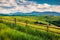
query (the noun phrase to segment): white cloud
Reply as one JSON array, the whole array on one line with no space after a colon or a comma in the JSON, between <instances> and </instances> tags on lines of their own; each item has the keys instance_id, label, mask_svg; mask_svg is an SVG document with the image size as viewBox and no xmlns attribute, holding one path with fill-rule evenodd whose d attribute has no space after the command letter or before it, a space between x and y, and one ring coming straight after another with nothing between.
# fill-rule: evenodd
<instances>
[{"instance_id":1,"label":"white cloud","mask_svg":"<svg viewBox=\"0 0 60 40\"><path fill-rule=\"evenodd\" d=\"M27 13L35 11L38 12L44 12L48 11L53 12L60 12L60 5L56 6L58 5L50 5L46 3L42 4L38 4L34 2L31 2L23 0L7 0L9 1L5 0L0 0L0 13L8 14L11 13L20 12Z\"/></svg>"}]
</instances>

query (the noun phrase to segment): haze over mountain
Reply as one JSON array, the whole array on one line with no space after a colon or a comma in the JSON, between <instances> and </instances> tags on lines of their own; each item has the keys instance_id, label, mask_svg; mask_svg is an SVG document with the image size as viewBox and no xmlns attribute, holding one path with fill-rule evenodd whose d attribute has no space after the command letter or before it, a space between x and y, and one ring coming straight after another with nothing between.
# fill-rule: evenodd
<instances>
[{"instance_id":1,"label":"haze over mountain","mask_svg":"<svg viewBox=\"0 0 60 40\"><path fill-rule=\"evenodd\" d=\"M14 14L10 14L13 15L33 15L37 16L42 15L51 15L56 16L60 16L60 13L54 12L38 12L26 13L27 14L18 12Z\"/></svg>"},{"instance_id":2,"label":"haze over mountain","mask_svg":"<svg viewBox=\"0 0 60 40\"><path fill-rule=\"evenodd\" d=\"M14 13L8 14L0 14L0 15L5 16L9 15L10 16L26 16L24 15L32 16L30 15L35 16L40 16L45 15L45 16L49 15L56 16L60 16L60 13L54 12L37 12L27 13L15 12L17 13L12 14Z\"/></svg>"}]
</instances>

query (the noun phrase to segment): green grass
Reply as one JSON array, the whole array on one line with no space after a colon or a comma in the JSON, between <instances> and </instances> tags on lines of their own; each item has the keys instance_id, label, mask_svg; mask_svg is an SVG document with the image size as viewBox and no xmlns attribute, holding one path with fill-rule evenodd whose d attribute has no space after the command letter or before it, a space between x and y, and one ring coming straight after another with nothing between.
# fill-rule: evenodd
<instances>
[{"instance_id":1,"label":"green grass","mask_svg":"<svg viewBox=\"0 0 60 40\"><path fill-rule=\"evenodd\" d=\"M1 31L0 36L0 40L43 40L43 39L36 36L30 35L26 33L12 29L7 26L4 24L0 24L0 26L1 26L3 27L0 27L1 28L0 33ZM4 25L5 26L3 26L3 25ZM7 29L6 30L6 28L7 28Z\"/></svg>"},{"instance_id":2,"label":"green grass","mask_svg":"<svg viewBox=\"0 0 60 40\"><path fill-rule=\"evenodd\" d=\"M60 40L60 34L56 34L56 33L48 32L44 30L38 29L38 28L33 28L31 26L28 26L26 27L26 26L22 25L21 24L19 25L19 24L17 24L16 25L13 22L7 22L5 20L0 20L0 31L1 33L0 33L0 40L57 40L57 39ZM28 20L30 24L33 24L33 22L35 22L36 20L40 21L40 22L47 23L48 24L48 22L45 21L46 19L45 17L44 20L42 19L41 20L36 18L36 17L29 17L29 16L23 17L21 16L20 18L19 16L16 17L18 21L19 20L19 22L25 22L25 20ZM13 19L14 17L11 16L11 17L9 17L8 16L4 18L7 18L10 21L15 19ZM42 18L42 17L38 17L38 18ZM23 21L22 18L23 18ZM43 26L40 26L43 27ZM32 18L34 18L32 19ZM24 20L24 19L26 19ZM9 19L8 18L9 18ZM31 19L31 20L30 20ZM37 26L37 25L36 26Z\"/></svg>"}]
</instances>

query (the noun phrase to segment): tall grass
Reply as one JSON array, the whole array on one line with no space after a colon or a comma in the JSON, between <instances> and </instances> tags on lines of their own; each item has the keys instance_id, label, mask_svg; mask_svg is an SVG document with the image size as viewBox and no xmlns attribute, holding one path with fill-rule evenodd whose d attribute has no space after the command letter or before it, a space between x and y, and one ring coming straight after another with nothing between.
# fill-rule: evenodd
<instances>
[{"instance_id":1,"label":"tall grass","mask_svg":"<svg viewBox=\"0 0 60 40\"><path fill-rule=\"evenodd\" d=\"M46 32L47 31L42 31L38 29L29 27L25 27L18 25L14 26L16 24L12 23L8 22L2 22L5 24L9 27L13 29L15 29L22 32L35 36L41 37L45 40L57 40L58 36L60 39L60 36L58 35L54 35L54 33ZM12 24L13 26L10 25Z\"/></svg>"},{"instance_id":2,"label":"tall grass","mask_svg":"<svg viewBox=\"0 0 60 40\"><path fill-rule=\"evenodd\" d=\"M0 24L0 28L3 30L0 30L0 40L43 40L43 39L36 36L30 35L23 32L18 31L10 28L4 24ZM2 25L2 29L1 27ZM3 25L4 25L4 26L3 27Z\"/></svg>"}]
</instances>

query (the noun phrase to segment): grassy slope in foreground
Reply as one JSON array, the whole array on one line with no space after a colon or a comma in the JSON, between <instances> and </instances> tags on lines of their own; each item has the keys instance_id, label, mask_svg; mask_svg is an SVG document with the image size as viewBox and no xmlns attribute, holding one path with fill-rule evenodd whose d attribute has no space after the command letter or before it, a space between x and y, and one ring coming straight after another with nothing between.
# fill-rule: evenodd
<instances>
[{"instance_id":1,"label":"grassy slope in foreground","mask_svg":"<svg viewBox=\"0 0 60 40\"><path fill-rule=\"evenodd\" d=\"M4 24L0 23L0 33L1 31L0 36L0 40L41 40L43 39L36 36L30 35L23 32L18 31L13 29L11 29ZM2 27L1 28L1 26L2 26Z\"/></svg>"},{"instance_id":2,"label":"grassy slope in foreground","mask_svg":"<svg viewBox=\"0 0 60 40\"><path fill-rule=\"evenodd\" d=\"M19 31L22 31L24 27L22 25L22 30ZM8 17L8 20L10 20L10 17ZM7 24L5 25L8 25L8 21ZM46 36L45 36L46 38L48 37ZM11 19L13 19L12 17ZM19 28L21 28L20 26ZM38 32L37 34L39 34ZM41 38L40 40L42 40ZM17 16L17 18L18 18L18 17ZM29 19L29 21L30 21L30 20ZM31 19L31 21L32 21L32 20ZM4 22L4 24L5 24L5 23ZM21 25L21 24L20 23L20 25ZM31 23L31 25L32 25L32 24ZM37 25L36 24L36 26L37 26ZM28 29L29 29L29 28L28 27ZM13 30L14 30L14 29L13 28ZM31 30L30 29L30 31L31 31ZM23 30L23 32L24 32L24 31ZM43 32L43 31L42 30L42 32ZM47 33L46 32L46 34L47 34ZM43 35L44 35L44 34L43 33ZM54 36L53 35L53 37L54 37ZM56 39L55 38L55 40L56 40Z\"/></svg>"}]
</instances>

